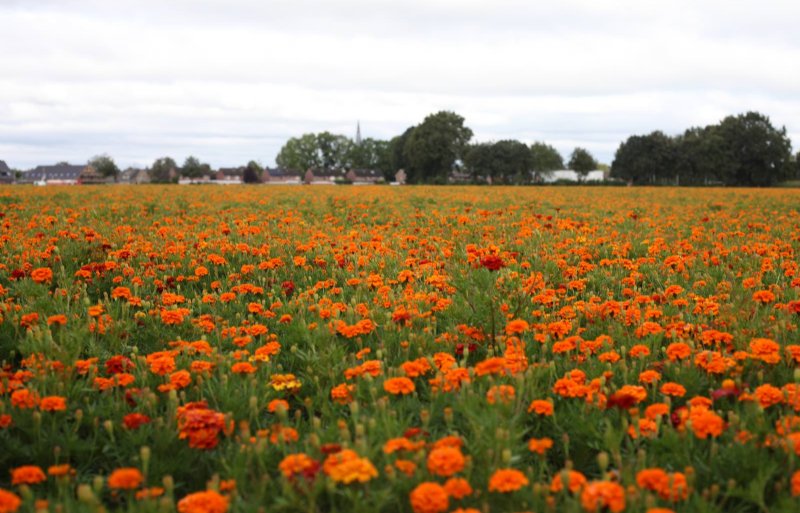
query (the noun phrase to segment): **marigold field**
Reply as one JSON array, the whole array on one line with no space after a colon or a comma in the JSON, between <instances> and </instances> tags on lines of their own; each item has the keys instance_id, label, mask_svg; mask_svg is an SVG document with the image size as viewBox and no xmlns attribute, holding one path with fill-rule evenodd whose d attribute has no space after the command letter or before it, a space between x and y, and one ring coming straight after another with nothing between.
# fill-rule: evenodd
<instances>
[{"instance_id":1,"label":"marigold field","mask_svg":"<svg viewBox=\"0 0 800 513\"><path fill-rule=\"evenodd\" d=\"M0 513L19 511L340 512L791 512L800 510L800 212L800 193L789 190L712 189L389 187L87 187L0 188Z\"/></svg>"}]
</instances>

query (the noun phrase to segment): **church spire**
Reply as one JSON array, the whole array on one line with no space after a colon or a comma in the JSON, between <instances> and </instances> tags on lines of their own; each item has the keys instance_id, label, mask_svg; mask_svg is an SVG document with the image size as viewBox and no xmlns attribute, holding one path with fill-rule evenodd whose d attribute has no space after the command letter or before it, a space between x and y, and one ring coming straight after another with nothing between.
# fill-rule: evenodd
<instances>
[{"instance_id":1,"label":"church spire","mask_svg":"<svg viewBox=\"0 0 800 513\"><path fill-rule=\"evenodd\" d=\"M361 145L362 141L360 127L360 121L357 121L357 128L355 140L356 145Z\"/></svg>"}]
</instances>

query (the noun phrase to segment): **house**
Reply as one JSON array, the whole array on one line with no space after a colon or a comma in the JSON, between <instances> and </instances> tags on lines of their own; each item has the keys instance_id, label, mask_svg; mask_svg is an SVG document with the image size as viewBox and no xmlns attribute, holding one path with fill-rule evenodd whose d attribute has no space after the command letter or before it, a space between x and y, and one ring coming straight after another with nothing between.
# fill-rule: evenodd
<instances>
[{"instance_id":1,"label":"house","mask_svg":"<svg viewBox=\"0 0 800 513\"><path fill-rule=\"evenodd\" d=\"M244 165L239 167L231 168L220 168L215 175L212 175L212 183L223 185L236 184L240 184L244 183L244 173L245 169Z\"/></svg>"},{"instance_id":2,"label":"house","mask_svg":"<svg viewBox=\"0 0 800 513\"><path fill-rule=\"evenodd\" d=\"M345 176L348 180L354 184L373 184L384 181L384 177L382 173L378 171L370 169L350 169Z\"/></svg>"},{"instance_id":3,"label":"house","mask_svg":"<svg viewBox=\"0 0 800 513\"><path fill-rule=\"evenodd\" d=\"M79 175L78 179L78 183L86 185L95 184L102 184L106 183L113 182L113 177L105 177L92 166L88 165L83 169Z\"/></svg>"},{"instance_id":4,"label":"house","mask_svg":"<svg viewBox=\"0 0 800 513\"><path fill-rule=\"evenodd\" d=\"M150 177L148 172L144 169L130 167L121 172L119 179L120 183L137 184L150 183Z\"/></svg>"},{"instance_id":5,"label":"house","mask_svg":"<svg viewBox=\"0 0 800 513\"><path fill-rule=\"evenodd\" d=\"M73 185L81 183L81 173L89 166L85 165L71 165L65 162L62 162L57 164L48 166L39 166L24 173L18 182L27 184L36 183L45 183L48 185Z\"/></svg>"},{"instance_id":6,"label":"house","mask_svg":"<svg viewBox=\"0 0 800 513\"><path fill-rule=\"evenodd\" d=\"M5 161L0 160L0 184L9 184L14 183L15 179L15 175L13 171L8 167Z\"/></svg>"},{"instance_id":7,"label":"house","mask_svg":"<svg viewBox=\"0 0 800 513\"><path fill-rule=\"evenodd\" d=\"M266 184L300 184L302 181L302 173L280 168L265 168L264 172L262 175L262 182Z\"/></svg>"},{"instance_id":8,"label":"house","mask_svg":"<svg viewBox=\"0 0 800 513\"><path fill-rule=\"evenodd\" d=\"M329 168L324 168L322 169L308 169L305 174L303 183L307 184L322 185L327 185L339 183L347 183L348 178L344 171L337 170Z\"/></svg>"},{"instance_id":9,"label":"house","mask_svg":"<svg viewBox=\"0 0 800 513\"><path fill-rule=\"evenodd\" d=\"M576 172L572 170L557 170L543 175L543 183L552 183L560 181L579 182L579 181L588 182L601 181L605 180L605 173L601 170L592 170L583 178Z\"/></svg>"}]
</instances>

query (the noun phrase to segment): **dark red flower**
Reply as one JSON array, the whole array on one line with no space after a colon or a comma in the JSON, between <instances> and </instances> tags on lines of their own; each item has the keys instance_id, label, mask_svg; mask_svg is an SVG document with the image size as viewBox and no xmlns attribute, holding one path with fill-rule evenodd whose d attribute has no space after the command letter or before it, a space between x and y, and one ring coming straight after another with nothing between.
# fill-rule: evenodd
<instances>
[{"instance_id":1,"label":"dark red flower","mask_svg":"<svg viewBox=\"0 0 800 513\"><path fill-rule=\"evenodd\" d=\"M506 266L502 259L496 255L488 255L481 257L480 263L482 267L486 268L492 271L496 271Z\"/></svg>"}]
</instances>

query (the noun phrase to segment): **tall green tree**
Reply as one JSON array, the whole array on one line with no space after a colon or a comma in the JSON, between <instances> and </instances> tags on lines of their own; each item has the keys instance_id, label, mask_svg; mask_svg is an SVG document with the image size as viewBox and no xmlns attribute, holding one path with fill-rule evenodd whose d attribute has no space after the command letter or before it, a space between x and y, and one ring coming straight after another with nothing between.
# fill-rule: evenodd
<instances>
[{"instance_id":1,"label":"tall green tree","mask_svg":"<svg viewBox=\"0 0 800 513\"><path fill-rule=\"evenodd\" d=\"M535 142L530 146L531 158L531 169L534 174L534 181L541 181L542 177L551 174L552 171L564 169L563 159L560 153L552 146L542 142Z\"/></svg>"},{"instance_id":2,"label":"tall green tree","mask_svg":"<svg viewBox=\"0 0 800 513\"><path fill-rule=\"evenodd\" d=\"M591 154L585 149L580 147L576 147L571 154L568 164L568 168L576 172L579 176L580 181L584 181L589 172L597 168L597 162Z\"/></svg>"},{"instance_id":3,"label":"tall green tree","mask_svg":"<svg viewBox=\"0 0 800 513\"><path fill-rule=\"evenodd\" d=\"M348 157L351 152L351 148L354 143L346 136L334 134L326 131L316 135L317 147L320 155L321 165L322 169L342 169L351 167Z\"/></svg>"},{"instance_id":4,"label":"tall green tree","mask_svg":"<svg viewBox=\"0 0 800 513\"><path fill-rule=\"evenodd\" d=\"M631 184L656 183L673 183L678 175L677 169L678 165L677 146L675 141L659 131L643 136L631 136L617 148L611 168L611 176L624 180Z\"/></svg>"},{"instance_id":5,"label":"tall green tree","mask_svg":"<svg viewBox=\"0 0 800 513\"><path fill-rule=\"evenodd\" d=\"M684 133L675 139L676 151L676 182L682 185L705 185L717 183L723 183L723 172L726 167L732 165L728 157L724 142L716 124L703 127L695 127L687 129Z\"/></svg>"},{"instance_id":6,"label":"tall green tree","mask_svg":"<svg viewBox=\"0 0 800 513\"><path fill-rule=\"evenodd\" d=\"M116 182L118 178L120 171L112 158L106 154L102 154L94 157L88 161L88 165L94 168L98 172L105 177L113 177Z\"/></svg>"},{"instance_id":7,"label":"tall green tree","mask_svg":"<svg viewBox=\"0 0 800 513\"><path fill-rule=\"evenodd\" d=\"M247 165L243 173L243 183L260 183L262 178L263 168L258 162L251 160Z\"/></svg>"},{"instance_id":8,"label":"tall green tree","mask_svg":"<svg viewBox=\"0 0 800 513\"><path fill-rule=\"evenodd\" d=\"M281 149L276 159L276 163L281 167L293 170L301 171L309 169L343 169L351 167L349 158L352 154L353 142L345 136L330 133L326 131L317 134L308 133L298 137L290 138Z\"/></svg>"},{"instance_id":9,"label":"tall green tree","mask_svg":"<svg viewBox=\"0 0 800 513\"><path fill-rule=\"evenodd\" d=\"M169 157L165 157L155 160L149 170L150 180L155 183L168 183L177 181L178 173L178 168L174 160Z\"/></svg>"},{"instance_id":10,"label":"tall green tree","mask_svg":"<svg viewBox=\"0 0 800 513\"><path fill-rule=\"evenodd\" d=\"M730 185L753 186L770 186L787 179L791 174L791 142L786 133L785 126L778 129L773 126L767 116L756 112L750 112L734 116L729 116L722 120L717 129L719 136L722 140L725 154L725 164L722 181Z\"/></svg>"},{"instance_id":11,"label":"tall green tree","mask_svg":"<svg viewBox=\"0 0 800 513\"><path fill-rule=\"evenodd\" d=\"M202 164L199 159L193 156L188 156L185 160L183 165L180 170L181 176L191 178L198 178L202 176L210 169L208 165Z\"/></svg>"},{"instance_id":12,"label":"tall green tree","mask_svg":"<svg viewBox=\"0 0 800 513\"><path fill-rule=\"evenodd\" d=\"M467 145L473 134L472 130L464 125L464 118L456 113L445 111L440 111L425 118L422 123L415 128L408 138L404 146L404 156L408 163L408 168L409 181L445 183L456 162L462 159Z\"/></svg>"},{"instance_id":13,"label":"tall green tree","mask_svg":"<svg viewBox=\"0 0 800 513\"><path fill-rule=\"evenodd\" d=\"M531 179L530 169L532 157L529 149L525 144L515 140L503 140L493 143L481 143L470 145L465 153L464 163L475 181L479 182L490 179L492 183L501 184L514 184L529 183Z\"/></svg>"},{"instance_id":14,"label":"tall green tree","mask_svg":"<svg viewBox=\"0 0 800 513\"><path fill-rule=\"evenodd\" d=\"M359 145L354 142L350 145L348 154L346 159L350 167L357 169L366 169L375 170L381 172L385 179L390 182L393 178L393 172L391 164L391 145L389 141L380 140L371 138L364 138Z\"/></svg>"},{"instance_id":15,"label":"tall green tree","mask_svg":"<svg viewBox=\"0 0 800 513\"><path fill-rule=\"evenodd\" d=\"M405 145L415 128L414 126L408 128L400 135L393 138L389 141L390 165L393 173L397 172L398 170L403 169L408 173L410 172L408 162L405 155Z\"/></svg>"},{"instance_id":16,"label":"tall green tree","mask_svg":"<svg viewBox=\"0 0 800 513\"><path fill-rule=\"evenodd\" d=\"M314 169L322 167L322 160L317 141L316 135L312 133L308 133L298 137L291 138L284 144L276 158L277 165L282 168L297 171L304 171L308 169Z\"/></svg>"}]
</instances>

